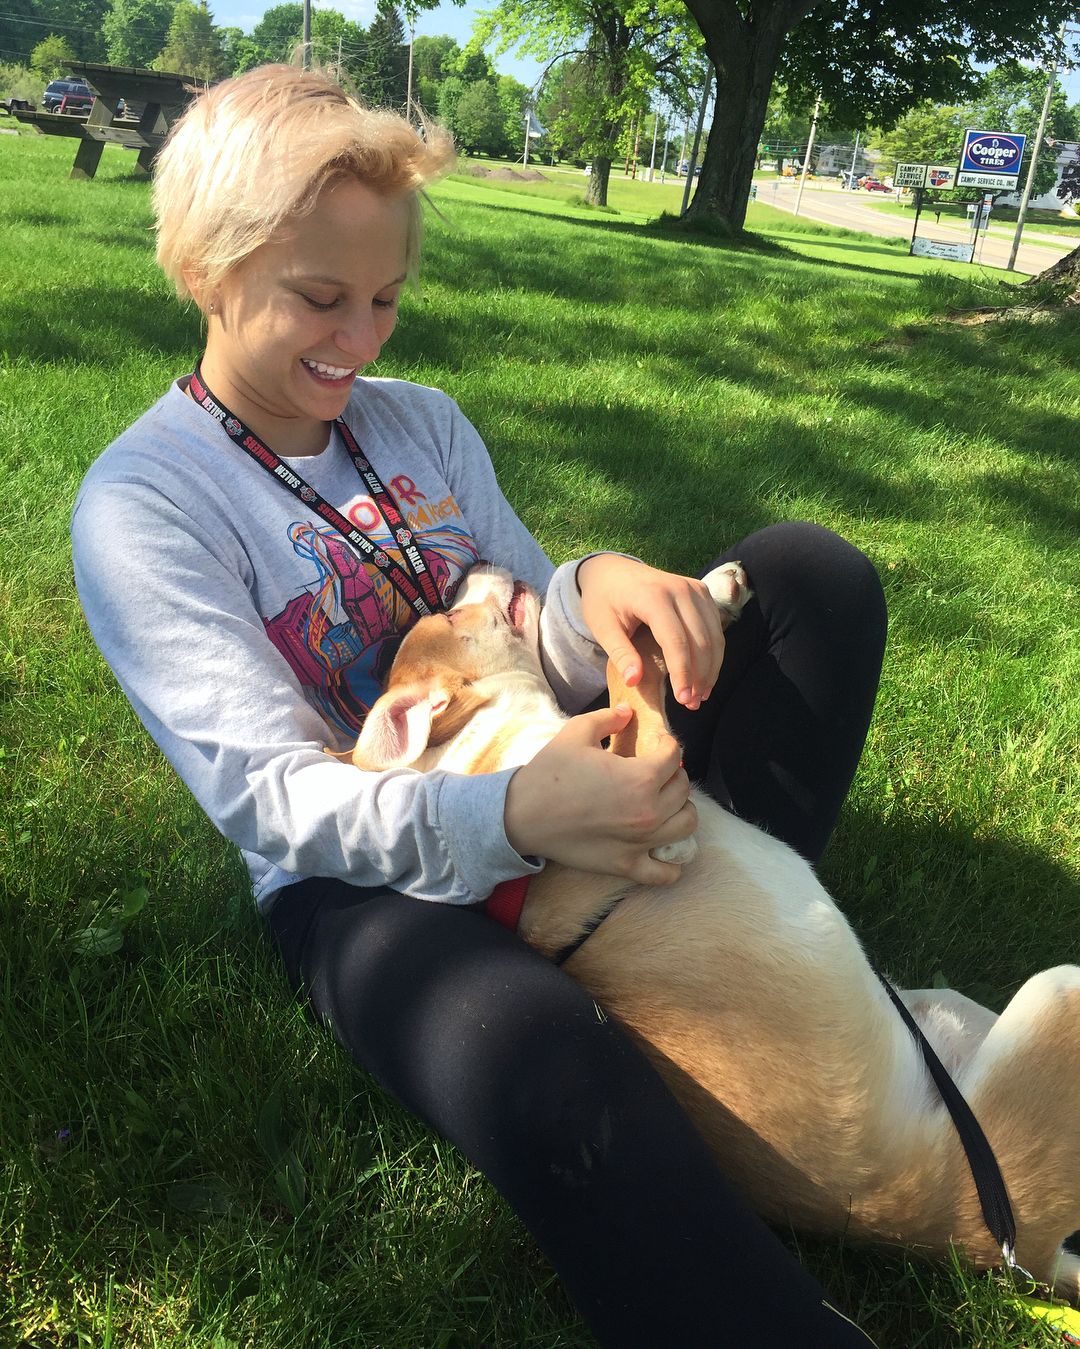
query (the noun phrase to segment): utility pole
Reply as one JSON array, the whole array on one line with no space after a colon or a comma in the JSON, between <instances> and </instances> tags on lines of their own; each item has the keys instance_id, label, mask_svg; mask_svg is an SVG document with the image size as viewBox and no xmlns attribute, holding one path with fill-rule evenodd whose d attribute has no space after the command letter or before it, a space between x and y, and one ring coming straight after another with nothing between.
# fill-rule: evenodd
<instances>
[{"instance_id":1,"label":"utility pole","mask_svg":"<svg viewBox=\"0 0 1080 1349\"><path fill-rule=\"evenodd\" d=\"M861 132L857 131L849 176L848 186L850 186L855 177L856 164L858 156Z\"/></svg>"},{"instance_id":2,"label":"utility pole","mask_svg":"<svg viewBox=\"0 0 1080 1349\"><path fill-rule=\"evenodd\" d=\"M818 121L821 98L819 93L815 103L810 132L801 172L798 192L793 210L793 214L797 216L799 212L806 178L809 167Z\"/></svg>"},{"instance_id":3,"label":"utility pole","mask_svg":"<svg viewBox=\"0 0 1080 1349\"><path fill-rule=\"evenodd\" d=\"M685 215L687 211L691 189L708 101L711 90L713 74L713 67L710 63L702 96L691 157L688 164L680 215Z\"/></svg>"},{"instance_id":4,"label":"utility pole","mask_svg":"<svg viewBox=\"0 0 1080 1349\"><path fill-rule=\"evenodd\" d=\"M409 38L407 80L406 118L411 118L412 105L414 34L414 17L410 8L408 12L409 20Z\"/></svg>"},{"instance_id":5,"label":"utility pole","mask_svg":"<svg viewBox=\"0 0 1080 1349\"><path fill-rule=\"evenodd\" d=\"M303 45L302 64L304 69L309 69L311 65L311 0L303 0L303 32L302 41Z\"/></svg>"},{"instance_id":6,"label":"utility pole","mask_svg":"<svg viewBox=\"0 0 1080 1349\"><path fill-rule=\"evenodd\" d=\"M1058 66L1063 48L1067 24L1063 22L1059 30L1053 51L1053 59L1047 84L1038 127L1031 150L1027 177L1018 212L1016 228L1007 265L1007 270L1014 270L1022 233L1033 188L1035 173L1047 123L1052 96L1056 82Z\"/></svg>"}]
</instances>

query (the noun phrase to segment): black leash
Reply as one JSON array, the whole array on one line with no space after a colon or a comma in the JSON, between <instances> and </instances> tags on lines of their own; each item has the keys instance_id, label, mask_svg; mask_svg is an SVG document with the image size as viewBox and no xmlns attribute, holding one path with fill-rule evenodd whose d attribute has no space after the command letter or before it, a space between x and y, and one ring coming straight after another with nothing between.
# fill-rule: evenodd
<instances>
[{"instance_id":1,"label":"black leash","mask_svg":"<svg viewBox=\"0 0 1080 1349\"><path fill-rule=\"evenodd\" d=\"M919 1047L928 1070L950 1114L967 1157L980 1202L984 1219L1009 1268L1016 1268L1015 1250L1016 1226L1005 1182L991 1147L974 1113L895 989L873 962L868 961Z\"/></svg>"},{"instance_id":2,"label":"black leash","mask_svg":"<svg viewBox=\"0 0 1080 1349\"><path fill-rule=\"evenodd\" d=\"M921 1051L925 1064L952 1119L968 1160L986 1225L1001 1251L1006 1267L1028 1273L1017 1265L1015 1255L1016 1224L1004 1179L992 1149L978 1120L930 1043L891 983L871 960L867 960ZM560 966L573 956L621 902L621 895L592 918L577 937L561 949L552 959Z\"/></svg>"},{"instance_id":3,"label":"black leash","mask_svg":"<svg viewBox=\"0 0 1080 1349\"><path fill-rule=\"evenodd\" d=\"M611 914L625 896L617 896L603 909L591 918L579 934L552 957L553 963L560 966L576 953L585 942L599 927L606 918Z\"/></svg>"}]
</instances>

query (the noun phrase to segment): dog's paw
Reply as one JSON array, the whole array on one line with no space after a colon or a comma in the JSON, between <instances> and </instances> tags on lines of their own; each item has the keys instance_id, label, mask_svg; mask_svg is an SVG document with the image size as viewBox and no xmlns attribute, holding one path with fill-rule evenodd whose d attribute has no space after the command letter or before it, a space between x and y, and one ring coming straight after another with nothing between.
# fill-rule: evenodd
<instances>
[{"instance_id":1,"label":"dog's paw","mask_svg":"<svg viewBox=\"0 0 1080 1349\"><path fill-rule=\"evenodd\" d=\"M729 622L736 620L753 593L749 586L747 575L741 563L736 561L715 568L704 577L704 583L718 606Z\"/></svg>"},{"instance_id":2,"label":"dog's paw","mask_svg":"<svg viewBox=\"0 0 1080 1349\"><path fill-rule=\"evenodd\" d=\"M694 860L698 852L697 838L693 835L686 839L663 845L651 850L650 856L656 860L684 865Z\"/></svg>"}]
</instances>

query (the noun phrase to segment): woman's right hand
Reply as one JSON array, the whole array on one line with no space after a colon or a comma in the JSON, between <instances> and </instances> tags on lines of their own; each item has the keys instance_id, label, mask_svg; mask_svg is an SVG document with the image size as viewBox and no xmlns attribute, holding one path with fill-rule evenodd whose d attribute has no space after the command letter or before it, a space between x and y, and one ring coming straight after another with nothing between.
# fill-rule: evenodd
<instances>
[{"instance_id":1,"label":"woman's right hand","mask_svg":"<svg viewBox=\"0 0 1080 1349\"><path fill-rule=\"evenodd\" d=\"M622 758L603 749L600 742L626 727L633 713L624 705L575 716L534 759L517 770L510 781L505 803L504 824L509 843L523 856L537 856L585 871L632 879L635 883L661 885L675 883L681 872L681 866L651 858L650 849L690 837L697 827L697 811L689 798L690 782L681 765L681 748L674 738L666 735L655 750L635 758Z\"/></svg>"}]
</instances>

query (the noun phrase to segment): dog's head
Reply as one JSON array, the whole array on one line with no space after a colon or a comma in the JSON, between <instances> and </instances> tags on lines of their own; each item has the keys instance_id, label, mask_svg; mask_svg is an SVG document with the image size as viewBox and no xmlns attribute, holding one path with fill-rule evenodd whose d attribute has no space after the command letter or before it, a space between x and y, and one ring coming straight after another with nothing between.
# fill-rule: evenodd
<instances>
[{"instance_id":1,"label":"dog's head","mask_svg":"<svg viewBox=\"0 0 1080 1349\"><path fill-rule=\"evenodd\" d=\"M494 701L507 676L525 675L545 685L539 657L539 602L534 592L507 572L488 564L478 564L468 573L449 612L421 619L405 636L392 663L385 691L369 712L351 759L357 767L373 770L409 766L431 768L439 756L433 753L453 740L483 707Z\"/></svg>"}]
</instances>

